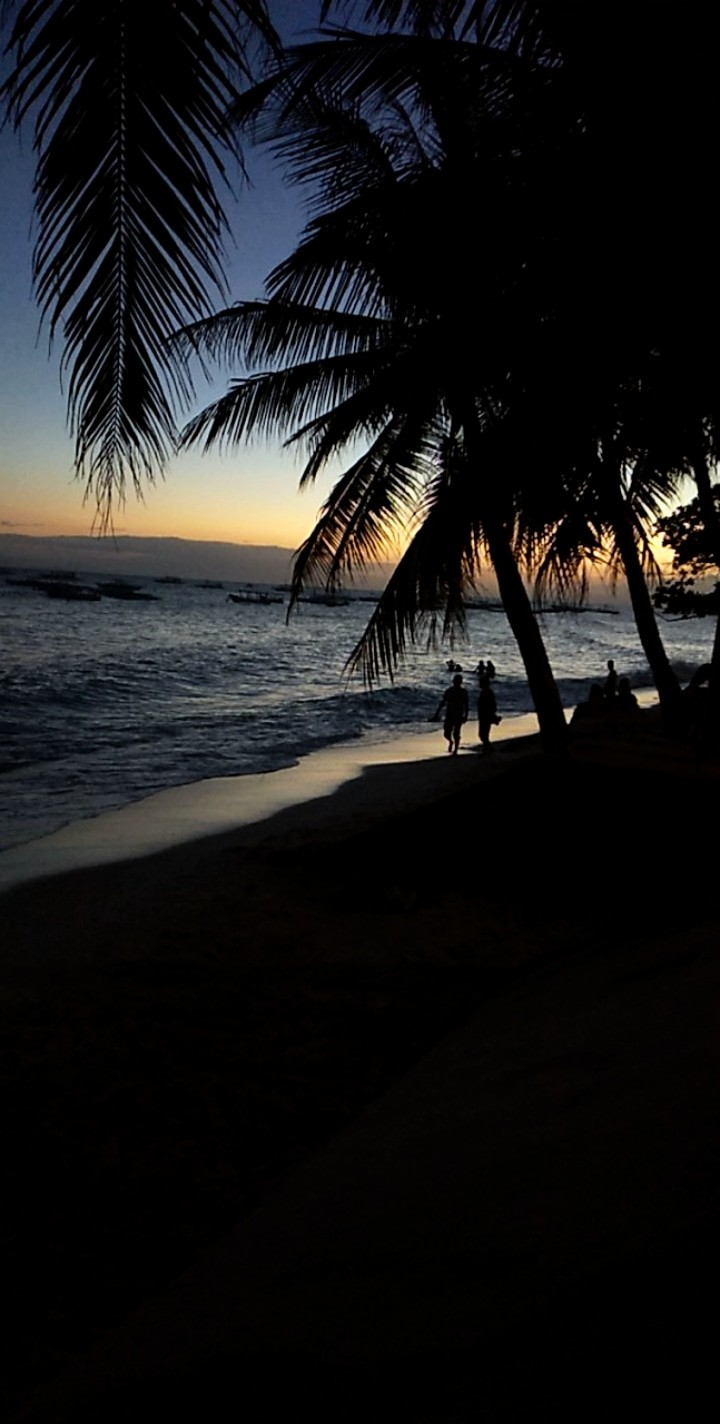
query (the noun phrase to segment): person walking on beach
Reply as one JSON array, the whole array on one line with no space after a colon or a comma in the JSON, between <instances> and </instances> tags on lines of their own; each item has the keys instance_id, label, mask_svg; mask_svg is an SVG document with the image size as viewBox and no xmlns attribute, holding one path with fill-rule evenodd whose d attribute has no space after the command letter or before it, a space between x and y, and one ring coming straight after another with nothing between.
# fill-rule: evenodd
<instances>
[{"instance_id":1,"label":"person walking on beach","mask_svg":"<svg viewBox=\"0 0 720 1424\"><path fill-rule=\"evenodd\" d=\"M490 753L490 740L491 728L502 720L497 711L497 704L490 677L486 673L480 680L480 689L478 701L478 713L479 737L482 744L484 755Z\"/></svg>"},{"instance_id":2,"label":"person walking on beach","mask_svg":"<svg viewBox=\"0 0 720 1424\"><path fill-rule=\"evenodd\" d=\"M469 710L468 695L463 683L463 677L458 673L453 678L452 684L446 689L435 712L433 720L437 720L443 708L445 709L443 732L448 744L448 754L457 754L460 742L462 724L466 722Z\"/></svg>"}]
</instances>

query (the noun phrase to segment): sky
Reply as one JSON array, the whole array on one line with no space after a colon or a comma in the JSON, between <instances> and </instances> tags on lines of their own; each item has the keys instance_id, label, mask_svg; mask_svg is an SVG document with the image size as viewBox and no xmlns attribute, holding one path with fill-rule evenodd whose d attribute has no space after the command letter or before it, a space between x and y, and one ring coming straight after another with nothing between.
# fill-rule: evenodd
<instances>
[{"instance_id":1,"label":"sky","mask_svg":"<svg viewBox=\"0 0 720 1424\"><path fill-rule=\"evenodd\" d=\"M6 127L0 133L0 488L0 532L38 536L91 534L95 510L93 501L83 503L83 488L73 479L73 444L67 430L65 402L60 386L61 341L48 353L47 333L39 330L38 312L32 292L32 184L34 168L31 131L19 137ZM165 480L147 489L143 503L130 494L124 509L116 510L115 529L120 535L166 536L296 548L309 533L320 505L332 482L330 475L305 494L298 491L299 463L292 453L260 445L229 455L188 453L171 460ZM227 271L232 300L262 297L264 279L271 267L291 250L305 220L295 195L289 193L265 157L256 151L247 154L252 187L242 193L233 217L235 243L228 251ZM286 37L314 26L317 8L314 0L271 0L270 13ZM225 389L222 377L211 387L199 380L197 409Z\"/></svg>"}]
</instances>

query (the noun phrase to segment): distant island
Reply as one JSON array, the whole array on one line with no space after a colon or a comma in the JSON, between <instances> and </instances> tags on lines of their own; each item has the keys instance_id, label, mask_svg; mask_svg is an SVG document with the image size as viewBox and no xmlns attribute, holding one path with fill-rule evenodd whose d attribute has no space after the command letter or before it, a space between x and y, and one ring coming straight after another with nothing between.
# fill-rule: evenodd
<instances>
[{"instance_id":1,"label":"distant island","mask_svg":"<svg viewBox=\"0 0 720 1424\"><path fill-rule=\"evenodd\" d=\"M85 575L108 579L123 577L165 580L169 579L283 585L290 582L294 550L278 546L265 546L214 541L198 541L171 537L109 536L34 536L0 532L0 568L5 574L21 570L51 570L68 575L80 571ZM391 565L375 565L365 578L358 578L354 586L360 589L376 588L385 581L391 569Z\"/></svg>"}]
</instances>

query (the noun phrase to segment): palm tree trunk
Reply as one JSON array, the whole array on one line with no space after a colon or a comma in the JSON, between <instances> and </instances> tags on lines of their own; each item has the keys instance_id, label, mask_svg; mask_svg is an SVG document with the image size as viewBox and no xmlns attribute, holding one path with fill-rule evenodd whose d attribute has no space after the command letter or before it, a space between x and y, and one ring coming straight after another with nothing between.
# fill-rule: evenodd
<instances>
[{"instance_id":1,"label":"palm tree trunk","mask_svg":"<svg viewBox=\"0 0 720 1424\"><path fill-rule=\"evenodd\" d=\"M544 750L553 753L565 751L568 740L568 729L560 697L539 627L506 530L501 521L492 517L483 521L488 550L495 573L501 600L523 661L538 720Z\"/></svg>"},{"instance_id":2,"label":"palm tree trunk","mask_svg":"<svg viewBox=\"0 0 720 1424\"><path fill-rule=\"evenodd\" d=\"M548 656L529 596L520 572L505 519L500 511L504 492L483 469L482 442L472 393L466 391L464 399L459 399L456 410L462 427L469 462L483 484L483 496L478 502L484 537L497 580L499 595L523 662L538 721L543 750L552 753L564 752L568 742L568 726Z\"/></svg>"},{"instance_id":3,"label":"palm tree trunk","mask_svg":"<svg viewBox=\"0 0 720 1424\"><path fill-rule=\"evenodd\" d=\"M710 472L703 448L699 447L693 455L692 466L703 522L705 526L709 548L720 575L720 520L713 493ZM714 737L715 729L720 729L720 615L716 621L711 660L711 667L709 683L709 726L707 730Z\"/></svg>"},{"instance_id":4,"label":"palm tree trunk","mask_svg":"<svg viewBox=\"0 0 720 1424\"><path fill-rule=\"evenodd\" d=\"M613 531L623 565L633 612L640 641L653 677L658 694L663 722L669 732L676 732L681 728L683 720L682 695L678 680L671 666L660 635L653 606L638 550L632 516L621 493L618 479L614 504Z\"/></svg>"}]
</instances>

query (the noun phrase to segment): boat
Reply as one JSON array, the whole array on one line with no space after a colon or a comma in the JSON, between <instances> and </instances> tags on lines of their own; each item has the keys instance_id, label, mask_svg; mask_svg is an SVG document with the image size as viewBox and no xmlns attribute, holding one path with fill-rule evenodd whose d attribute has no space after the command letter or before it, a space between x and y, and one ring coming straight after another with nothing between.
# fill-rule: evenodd
<instances>
[{"instance_id":1,"label":"boat","mask_svg":"<svg viewBox=\"0 0 720 1424\"><path fill-rule=\"evenodd\" d=\"M103 597L113 598L126 601L158 601L157 595L143 590L137 586L120 581L113 581L99 584L100 591Z\"/></svg>"},{"instance_id":2,"label":"boat","mask_svg":"<svg viewBox=\"0 0 720 1424\"><path fill-rule=\"evenodd\" d=\"M61 580L52 579L45 581L36 581L32 586L42 592L48 597L67 601L86 602L93 602L100 601L101 594L94 588Z\"/></svg>"},{"instance_id":3,"label":"boat","mask_svg":"<svg viewBox=\"0 0 720 1424\"><path fill-rule=\"evenodd\" d=\"M82 602L99 601L101 596L97 589L74 581L76 576L72 574L61 576L54 573L40 578L27 577L6 579L6 582L16 587L25 587L44 594L51 599Z\"/></svg>"},{"instance_id":4,"label":"boat","mask_svg":"<svg viewBox=\"0 0 720 1424\"><path fill-rule=\"evenodd\" d=\"M281 604L284 602L282 596L259 590L248 589L228 593L228 600L234 603L243 604L253 604L258 605Z\"/></svg>"},{"instance_id":5,"label":"boat","mask_svg":"<svg viewBox=\"0 0 720 1424\"><path fill-rule=\"evenodd\" d=\"M352 601L349 598L340 596L333 593L324 593L319 591L301 595L297 601L308 603L317 606L330 607L332 608L346 606Z\"/></svg>"}]
</instances>

